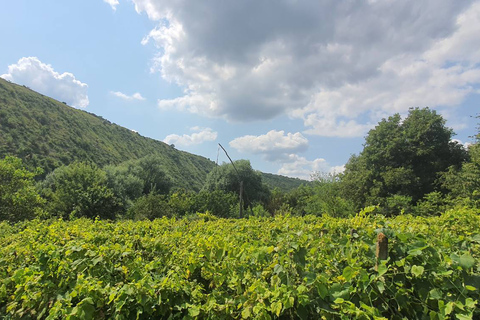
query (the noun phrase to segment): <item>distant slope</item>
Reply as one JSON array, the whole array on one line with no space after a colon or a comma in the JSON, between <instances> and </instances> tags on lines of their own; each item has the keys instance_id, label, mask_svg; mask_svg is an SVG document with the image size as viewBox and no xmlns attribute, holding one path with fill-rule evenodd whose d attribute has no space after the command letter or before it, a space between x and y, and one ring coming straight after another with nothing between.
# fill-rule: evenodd
<instances>
[{"instance_id":1,"label":"distant slope","mask_svg":"<svg viewBox=\"0 0 480 320\"><path fill-rule=\"evenodd\" d=\"M20 157L29 165L42 167L48 172L61 165L70 163L76 160L91 161L100 166L111 164L118 164L127 160L140 158L154 153L163 159L165 172L172 178L175 186L198 191L203 185L207 174L214 166L213 162L203 157L177 150L162 142L144 137L95 115L69 107L62 103L33 91L25 87L8 82L0 78L0 156L13 155Z\"/></svg>"},{"instance_id":2,"label":"distant slope","mask_svg":"<svg viewBox=\"0 0 480 320\"><path fill-rule=\"evenodd\" d=\"M196 191L201 189L205 181L207 175L214 167L214 162L200 156L177 150L160 141L144 137L132 131L93 114L70 107L60 102L31 90L24 86L17 85L0 78L0 159L8 155L13 155L23 159L26 164L31 167L41 167L47 173L62 165L68 164L74 161L90 161L102 167L108 164L118 164L128 160L141 158L147 155L155 154L163 160L164 170L173 181L174 186ZM272 189L277 187L284 191L292 190L307 181L270 174L263 173L263 181Z\"/></svg>"},{"instance_id":3,"label":"distant slope","mask_svg":"<svg viewBox=\"0 0 480 320\"><path fill-rule=\"evenodd\" d=\"M305 180L278 175L267 173L262 173L262 179L265 184L271 189L277 188L283 192L287 192L296 188L303 184L307 184L310 182Z\"/></svg>"}]
</instances>

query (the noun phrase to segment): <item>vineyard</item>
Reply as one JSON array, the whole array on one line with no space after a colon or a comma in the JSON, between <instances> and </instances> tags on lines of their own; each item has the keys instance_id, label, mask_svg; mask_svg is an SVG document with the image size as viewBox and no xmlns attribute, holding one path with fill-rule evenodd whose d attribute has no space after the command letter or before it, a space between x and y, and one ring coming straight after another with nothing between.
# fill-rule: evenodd
<instances>
[{"instance_id":1,"label":"vineyard","mask_svg":"<svg viewBox=\"0 0 480 320\"><path fill-rule=\"evenodd\" d=\"M392 218L377 216L367 210L349 219L310 216L302 217L278 216L274 218L220 219L207 214L180 220L163 218L152 221L109 221L81 219L70 221L55 220L46 222L37 220L10 225L6 223L0 224L0 312L7 319L31 318L66 319L155 319L159 318L262 319L352 319L479 319L480 311L477 307L480 287L480 219L477 212L466 210L450 211L438 217L415 217L403 215ZM377 234L381 232L388 237L388 259L377 263L375 254Z\"/></svg>"}]
</instances>

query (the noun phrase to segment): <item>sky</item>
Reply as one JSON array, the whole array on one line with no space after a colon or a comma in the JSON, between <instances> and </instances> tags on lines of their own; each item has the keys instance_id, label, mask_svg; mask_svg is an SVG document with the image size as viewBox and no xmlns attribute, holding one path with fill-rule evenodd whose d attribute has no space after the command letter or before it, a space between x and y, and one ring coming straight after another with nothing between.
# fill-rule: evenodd
<instances>
[{"instance_id":1,"label":"sky","mask_svg":"<svg viewBox=\"0 0 480 320\"><path fill-rule=\"evenodd\" d=\"M3 2L0 12L0 76L80 109L96 114L142 135L172 144L178 149L201 155L219 163L229 161L219 150L218 143L222 144L233 159L249 159L256 170L308 179L313 172L340 172L351 155L361 152L366 134L382 119L398 113L405 117L411 107L429 107L442 115L456 134L454 138L465 144L470 143L476 130L480 101L480 1L456 0L277 0L198 1L136 0L100 0L38 1L17 0Z\"/></svg>"}]
</instances>

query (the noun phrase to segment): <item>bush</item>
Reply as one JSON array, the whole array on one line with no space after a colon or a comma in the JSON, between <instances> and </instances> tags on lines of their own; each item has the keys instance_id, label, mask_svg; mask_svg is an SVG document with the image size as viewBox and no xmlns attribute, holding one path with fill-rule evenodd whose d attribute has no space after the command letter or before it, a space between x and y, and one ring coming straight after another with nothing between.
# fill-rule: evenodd
<instances>
[{"instance_id":1,"label":"bush","mask_svg":"<svg viewBox=\"0 0 480 320\"><path fill-rule=\"evenodd\" d=\"M13 157L8 157L0 161L0 219L14 222L26 219L31 219L41 214L43 206L45 202L40 196L34 186L34 177L42 173L41 169L37 168L34 172L28 171L24 166L21 159Z\"/></svg>"},{"instance_id":2,"label":"bush","mask_svg":"<svg viewBox=\"0 0 480 320\"><path fill-rule=\"evenodd\" d=\"M139 198L134 202L132 207L129 208L128 213L129 217L135 220L146 220L144 219L153 220L159 218L166 217L170 217L174 215L171 208L168 204L164 195L154 193L150 193Z\"/></svg>"},{"instance_id":3,"label":"bush","mask_svg":"<svg viewBox=\"0 0 480 320\"><path fill-rule=\"evenodd\" d=\"M98 217L102 218L111 219L115 218L122 210L118 200L115 196L113 190L108 187L106 173L94 164L88 163L77 162L57 169L47 176L45 180L39 185L41 193L48 201L48 210L52 215L61 217L67 219L83 217L92 218Z\"/></svg>"}]
</instances>

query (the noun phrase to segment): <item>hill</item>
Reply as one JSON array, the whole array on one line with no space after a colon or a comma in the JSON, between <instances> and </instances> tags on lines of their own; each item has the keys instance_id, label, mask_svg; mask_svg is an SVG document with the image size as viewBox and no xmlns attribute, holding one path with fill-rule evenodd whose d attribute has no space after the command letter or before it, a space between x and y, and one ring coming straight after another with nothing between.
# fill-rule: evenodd
<instances>
[{"instance_id":1,"label":"hill","mask_svg":"<svg viewBox=\"0 0 480 320\"><path fill-rule=\"evenodd\" d=\"M40 167L45 170L45 174L62 165L68 164L74 161L90 161L102 167L108 164L118 164L128 160L137 159L154 154L161 158L164 165L164 170L173 181L174 186L196 191L201 189L205 181L206 175L211 171L215 163L203 157L178 150L160 141L145 137L128 129L115 124L97 115L70 107L65 104L38 93L24 86L17 85L0 78L0 159L10 154L19 157L30 167ZM295 179L267 174L263 174L264 180L271 189L278 185L283 191L297 187Z\"/></svg>"},{"instance_id":2,"label":"hill","mask_svg":"<svg viewBox=\"0 0 480 320\"><path fill-rule=\"evenodd\" d=\"M177 150L162 142L142 136L132 131L93 114L70 107L62 103L33 91L26 87L10 83L0 78L0 152L0 156L13 155L22 158L29 167L37 166L43 168L47 173L59 166L71 163L76 160L83 161L90 161L100 166L111 164L118 164L124 161L141 158L148 155L155 154L163 160L164 169L173 181L175 186L195 190L199 190L203 185L206 175L214 166L214 162L200 156Z\"/></svg>"},{"instance_id":3,"label":"hill","mask_svg":"<svg viewBox=\"0 0 480 320\"><path fill-rule=\"evenodd\" d=\"M298 188L300 185L304 184L304 185L309 183L308 181L297 178L293 178L280 175L273 174L267 173L262 173L262 180L270 189L277 188L282 191L285 192Z\"/></svg>"}]
</instances>

